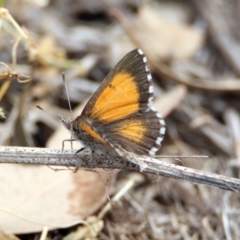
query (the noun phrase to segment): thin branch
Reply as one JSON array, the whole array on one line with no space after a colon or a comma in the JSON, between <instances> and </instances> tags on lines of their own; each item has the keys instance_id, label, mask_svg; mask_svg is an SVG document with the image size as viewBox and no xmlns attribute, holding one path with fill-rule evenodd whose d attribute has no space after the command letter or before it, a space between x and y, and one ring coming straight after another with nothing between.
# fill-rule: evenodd
<instances>
[{"instance_id":1,"label":"thin branch","mask_svg":"<svg viewBox=\"0 0 240 240\"><path fill-rule=\"evenodd\" d=\"M12 147L0 146L0 163L12 163L48 165L57 166L75 167L77 169L93 169L97 168L112 169L118 169L135 170L162 176L188 181L193 183L202 184L240 193L240 179L233 178L225 176L189 168L168 163L161 161L155 158L134 156L132 156L130 161L125 158L117 156L114 157L106 154L97 155L93 154L89 151L83 151L76 155L74 151L69 150L62 153L61 150L42 148Z\"/></svg>"}]
</instances>

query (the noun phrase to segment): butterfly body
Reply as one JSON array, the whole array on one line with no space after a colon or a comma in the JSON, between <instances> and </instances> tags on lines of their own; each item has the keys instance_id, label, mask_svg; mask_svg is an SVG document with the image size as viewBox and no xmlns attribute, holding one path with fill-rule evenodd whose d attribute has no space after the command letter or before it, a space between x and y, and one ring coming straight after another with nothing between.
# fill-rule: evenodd
<instances>
[{"instance_id":1,"label":"butterfly body","mask_svg":"<svg viewBox=\"0 0 240 240\"><path fill-rule=\"evenodd\" d=\"M151 103L153 98L153 93L152 78L149 70L146 64L147 60L142 50L136 49L127 54L112 70L104 80L98 89L86 105L81 115L74 120L64 120L63 123L72 133L75 139L81 140L85 145L93 149L99 148L122 155L126 152L131 152L140 155L154 155L161 145L165 131L165 123L160 114L151 107Z\"/></svg>"}]
</instances>

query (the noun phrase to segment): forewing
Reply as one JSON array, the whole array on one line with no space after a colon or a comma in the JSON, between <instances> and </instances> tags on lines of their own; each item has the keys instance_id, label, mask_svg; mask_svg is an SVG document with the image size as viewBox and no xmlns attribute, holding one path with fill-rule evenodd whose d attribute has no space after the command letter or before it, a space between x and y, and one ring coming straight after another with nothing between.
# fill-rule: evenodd
<instances>
[{"instance_id":1,"label":"forewing","mask_svg":"<svg viewBox=\"0 0 240 240\"><path fill-rule=\"evenodd\" d=\"M107 123L123 118L139 111L146 111L149 107L149 103L153 97L153 88L151 80L151 75L146 65L146 57L140 49L136 49L127 54L112 70L107 76L98 89L89 101L83 111L82 115L98 122Z\"/></svg>"}]
</instances>

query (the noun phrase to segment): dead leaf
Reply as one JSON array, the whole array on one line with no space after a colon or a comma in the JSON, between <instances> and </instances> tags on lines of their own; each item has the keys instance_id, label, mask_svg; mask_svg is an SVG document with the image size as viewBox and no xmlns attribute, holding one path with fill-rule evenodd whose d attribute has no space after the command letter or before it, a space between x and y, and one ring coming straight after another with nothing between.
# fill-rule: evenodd
<instances>
[{"instance_id":1,"label":"dead leaf","mask_svg":"<svg viewBox=\"0 0 240 240\"><path fill-rule=\"evenodd\" d=\"M0 190L1 194L0 203L1 212L0 219L0 227L7 233L27 233L41 231L45 225L50 229L60 228L70 226L78 223L88 216L96 211L106 200L106 186L102 180L96 172L79 171L76 173L67 169L60 171L54 171L45 166L17 165L2 164L0 170L0 177L1 181ZM70 134L67 130L64 134L62 126L56 132L55 137L53 136L47 147L54 147L61 148L63 139L70 138ZM100 173L104 179L110 176L106 173ZM78 108L77 112L79 115L80 111Z\"/></svg>"},{"instance_id":2,"label":"dead leaf","mask_svg":"<svg viewBox=\"0 0 240 240\"><path fill-rule=\"evenodd\" d=\"M0 228L0 239L3 240L20 240L20 239L13 235L9 235L5 233L3 231L2 232Z\"/></svg>"},{"instance_id":3,"label":"dead leaf","mask_svg":"<svg viewBox=\"0 0 240 240\"><path fill-rule=\"evenodd\" d=\"M187 59L193 57L202 45L204 38L203 33L199 30L190 26L179 24L174 23L165 18L152 8L145 6L140 9L138 16L131 22L129 29L134 36L136 40L143 49L147 52L154 52L156 56L157 56L163 60L176 59Z\"/></svg>"}]
</instances>

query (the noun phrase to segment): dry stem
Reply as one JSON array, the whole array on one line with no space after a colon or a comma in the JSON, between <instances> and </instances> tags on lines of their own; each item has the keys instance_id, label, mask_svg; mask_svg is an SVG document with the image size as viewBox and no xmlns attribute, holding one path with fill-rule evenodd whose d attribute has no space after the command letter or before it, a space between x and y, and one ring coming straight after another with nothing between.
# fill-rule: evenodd
<instances>
[{"instance_id":1,"label":"dry stem","mask_svg":"<svg viewBox=\"0 0 240 240\"><path fill-rule=\"evenodd\" d=\"M12 147L0 146L0 163L8 163L35 164L57 166L74 167L77 169L89 169L93 170L96 168L112 169L141 170L142 172L174 178L188 181L193 183L202 184L236 192L240 192L240 180L238 179L194 169L167 163L154 158L138 156L131 158L131 162L127 159L118 156L114 157L105 154L99 155L93 154L89 151L83 151L76 155L74 151L68 150L63 153L61 150L42 148Z\"/></svg>"}]
</instances>

